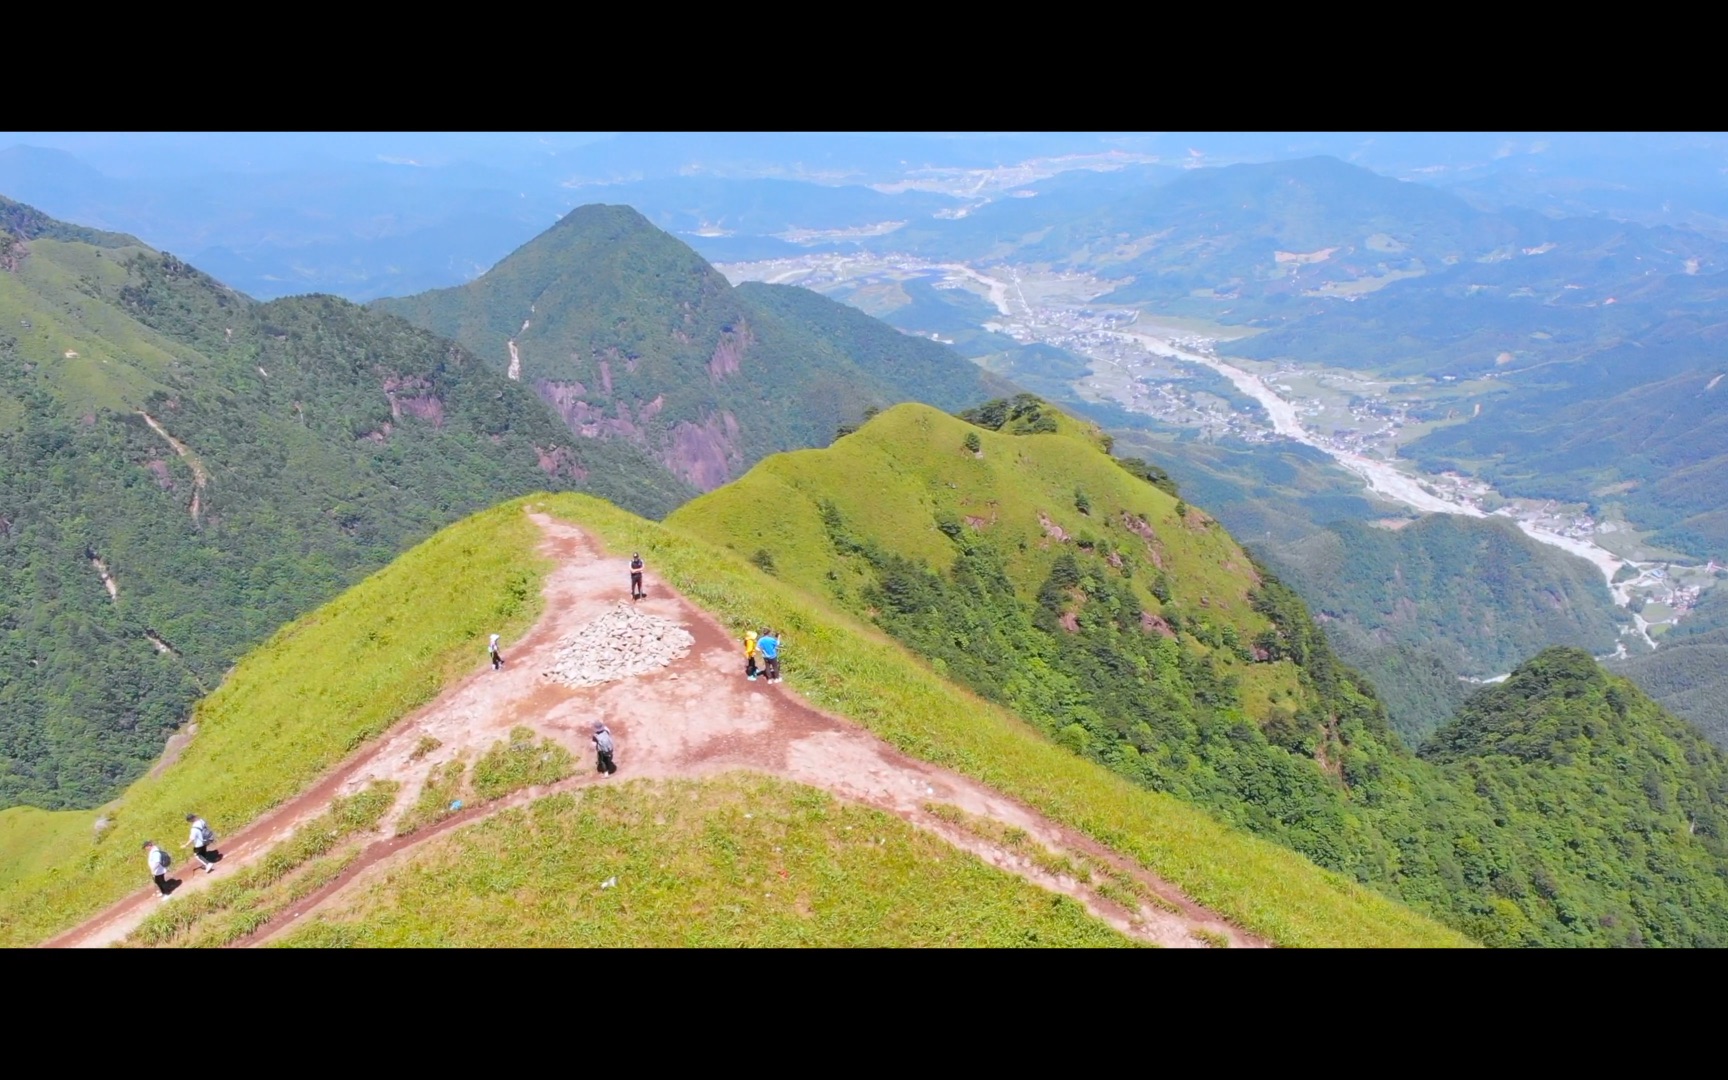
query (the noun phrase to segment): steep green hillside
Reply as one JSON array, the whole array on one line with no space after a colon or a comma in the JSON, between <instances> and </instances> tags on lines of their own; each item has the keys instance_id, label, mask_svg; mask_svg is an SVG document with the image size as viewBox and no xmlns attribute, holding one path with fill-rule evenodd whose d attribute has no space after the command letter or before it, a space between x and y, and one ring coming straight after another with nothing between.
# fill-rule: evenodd
<instances>
[{"instance_id":1,"label":"steep green hillside","mask_svg":"<svg viewBox=\"0 0 1728 1080\"><path fill-rule=\"evenodd\" d=\"M1480 678L1495 676L1550 645L1575 645L1601 655L1613 651L1618 632L1612 599L1599 572L1587 563L1529 539L1510 521L1470 519L1453 515L1430 515L1396 531L1345 521L1298 543L1279 549L1272 561L1317 614L1345 658L1369 674L1387 702L1395 728L1415 743L1448 717L1456 702L1434 701L1428 686L1402 677L1411 655L1387 648L1399 644L1432 655L1445 670Z\"/></svg>"},{"instance_id":2,"label":"steep green hillside","mask_svg":"<svg viewBox=\"0 0 1728 1080\"><path fill-rule=\"evenodd\" d=\"M765 462L740 481L679 508L667 523L709 538L872 621L962 684L1013 709L1068 749L1153 790L1167 791L1497 944L1610 943L1640 939L1670 945L1728 941L1728 907L1709 907L1728 893L1712 834L1662 833L1654 842L1690 867L1679 879L1650 877L1631 915L1628 896L1595 889L1590 869L1564 854L1572 840L1644 827L1626 814L1624 797L1640 781L1597 765L1593 778L1617 795L1536 833L1510 827L1461 766L1434 767L1403 748L1368 683L1342 666L1292 590L1255 569L1225 533L1165 492L1134 478L1048 410L1026 402L974 413L983 428L915 405L891 409L827 450L784 455ZM1586 926L1550 892L1516 887L1513 867L1545 866L1594 919L1619 922ZM1681 761L1696 748L1676 746L1668 729L1644 727L1628 737ZM1696 900L1705 905L1683 921L1650 914L1662 905ZM1721 793L1700 788L1703 804L1717 805Z\"/></svg>"},{"instance_id":3,"label":"steep green hillside","mask_svg":"<svg viewBox=\"0 0 1728 1080\"><path fill-rule=\"evenodd\" d=\"M1728 905L1728 759L1689 725L1668 714L1627 681L1608 675L1581 649L1549 649L1516 670L1506 682L1482 690L1424 747L1424 756L1491 805L1496 829L1519 836L1520 846L1542 856L1522 862L1479 863L1499 895L1523 906L1526 897L1542 897L1546 924L1525 929L1526 937L1585 943L1723 946Z\"/></svg>"},{"instance_id":4,"label":"steep green hillside","mask_svg":"<svg viewBox=\"0 0 1728 1080\"><path fill-rule=\"evenodd\" d=\"M722 484L771 452L827 443L841 424L857 420L865 408L911 399L959 409L988 397L994 385L973 365L933 342L902 336L838 303L788 287L757 285L737 289L688 247L627 206L582 206L469 285L378 302L376 306L449 337L530 385L575 431L643 446L681 478L704 491Z\"/></svg>"},{"instance_id":5,"label":"steep green hillside","mask_svg":"<svg viewBox=\"0 0 1728 1080\"><path fill-rule=\"evenodd\" d=\"M506 504L451 525L335 599L281 629L246 655L220 687L199 702L192 718L199 729L181 756L158 773L137 780L103 810L45 812L25 806L0 811L0 852L35 871L0 883L0 947L31 944L66 928L138 888L138 845L143 838L181 835L188 806L230 832L296 795L356 747L436 695L448 679L474 669L489 632L515 634L531 623L542 603L537 584L546 569L535 549L542 536L516 504Z\"/></svg>"},{"instance_id":6,"label":"steep green hillside","mask_svg":"<svg viewBox=\"0 0 1728 1080\"><path fill-rule=\"evenodd\" d=\"M642 550L664 579L736 627L771 620L788 634L787 683L824 707L863 723L907 752L989 782L1146 866L1247 928L1288 946L1459 946L1468 941L1367 889L1323 871L1288 851L1229 829L1180 801L1135 786L1051 744L1017 718L932 674L902 649L825 602L761 573L744 559L586 496L569 494L507 503L448 528L333 602L289 627L241 661L228 681L199 708L200 733L181 758L156 777L140 780L104 812L104 826L92 834L93 812L0 811L0 848L36 871L0 888L0 945L27 944L63 930L138 887L136 839L179 830L185 806L194 805L232 832L305 787L347 753L426 701L452 676L476 667L487 631L519 632L538 609L537 583L547 568L534 551L539 537L521 510L530 503L582 525L613 551ZM868 895L884 901L909 884L949 891L963 883L978 911L996 888L963 881L972 870L881 866L848 851L834 856L872 882ZM523 874L557 872L556 887L565 894L592 887L578 853L555 868L528 861L516 867ZM557 828L604 828L571 820L558 804L529 810ZM711 923L687 928L717 941L728 931L729 914L709 908ZM783 910L765 902L746 913L761 926ZM663 926L621 924L631 933L664 934ZM867 932L843 910L832 925ZM468 883L456 882L451 902L465 905ZM763 836L740 834L737 843L752 851ZM995 894L1012 909L1013 889ZM679 823L664 838L678 842Z\"/></svg>"},{"instance_id":7,"label":"steep green hillside","mask_svg":"<svg viewBox=\"0 0 1728 1080\"><path fill-rule=\"evenodd\" d=\"M282 624L351 585L436 529L503 496L546 488L586 488L646 513L661 514L693 492L628 446L576 439L529 393L445 341L391 317L327 297L300 297L258 305L177 260L122 238L58 224L15 204L5 204L8 253L0 267L0 591L12 599L0 613L0 807L22 803L54 808L97 805L148 767L198 695L216 686L236 657Z\"/></svg>"}]
</instances>

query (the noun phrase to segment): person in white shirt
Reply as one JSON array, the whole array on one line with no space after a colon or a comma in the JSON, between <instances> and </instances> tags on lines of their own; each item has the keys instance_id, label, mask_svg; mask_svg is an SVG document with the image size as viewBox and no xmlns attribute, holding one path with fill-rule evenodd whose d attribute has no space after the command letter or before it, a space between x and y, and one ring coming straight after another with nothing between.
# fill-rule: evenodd
<instances>
[{"instance_id":1,"label":"person in white shirt","mask_svg":"<svg viewBox=\"0 0 1728 1080\"><path fill-rule=\"evenodd\" d=\"M195 856L207 872L214 872L214 861L209 857L208 846L214 839L214 833L203 819L195 814L187 814L186 819L191 825L189 841L181 847L191 847Z\"/></svg>"},{"instance_id":2,"label":"person in white shirt","mask_svg":"<svg viewBox=\"0 0 1728 1080\"><path fill-rule=\"evenodd\" d=\"M490 634L489 651L489 657L492 663L494 670L499 670L503 666L504 661L499 651L499 645L500 635L496 633Z\"/></svg>"},{"instance_id":3,"label":"person in white shirt","mask_svg":"<svg viewBox=\"0 0 1728 1080\"><path fill-rule=\"evenodd\" d=\"M161 894L161 899L165 901L170 898L171 894L167 876L171 860L167 853L151 841L146 841L143 846L147 856L147 862L153 879Z\"/></svg>"}]
</instances>

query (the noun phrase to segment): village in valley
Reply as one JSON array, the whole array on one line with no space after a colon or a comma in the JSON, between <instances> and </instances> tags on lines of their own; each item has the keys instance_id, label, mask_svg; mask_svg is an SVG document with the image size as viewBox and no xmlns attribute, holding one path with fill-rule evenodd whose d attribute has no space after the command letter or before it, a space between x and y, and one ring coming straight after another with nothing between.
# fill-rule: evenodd
<instances>
[{"instance_id":1,"label":"village in valley","mask_svg":"<svg viewBox=\"0 0 1728 1080\"><path fill-rule=\"evenodd\" d=\"M1695 607L1704 591L1728 575L1728 567L1689 564L1674 553L1651 548L1630 524L1619 518L1592 519L1585 505L1504 496L1479 479L1458 472L1422 473L1399 463L1398 448L1441 425L1467 420L1493 388L1489 378L1462 382L1455 374L1378 380L1370 373L1219 357L1218 344L1237 329L1097 303L1117 284L1087 274L1007 266L979 268L906 256L852 251L717 266L731 280L794 284L843 299L917 278L940 290L964 290L988 302L997 313L977 328L1020 344L1052 346L1087 362L1091 371L1069 384L1081 400L1111 403L1212 440L1235 439L1257 444L1292 437L1329 453L1365 478L1378 496L1406 503L1405 514L1382 523L1394 528L1411 520L1412 507L1508 518L1530 536L1591 560L1611 579L1610 588L1636 624L1628 631L1648 645ZM956 333L902 326L903 331L953 346ZM1412 490L1415 500L1396 496L1399 489ZM871 312L892 318L892 310Z\"/></svg>"}]
</instances>

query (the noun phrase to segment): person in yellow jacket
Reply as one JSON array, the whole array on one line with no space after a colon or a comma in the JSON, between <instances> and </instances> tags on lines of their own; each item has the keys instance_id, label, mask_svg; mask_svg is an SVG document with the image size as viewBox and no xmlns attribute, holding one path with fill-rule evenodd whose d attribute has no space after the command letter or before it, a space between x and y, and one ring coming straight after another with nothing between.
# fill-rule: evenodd
<instances>
[{"instance_id":1,"label":"person in yellow jacket","mask_svg":"<svg viewBox=\"0 0 1728 1080\"><path fill-rule=\"evenodd\" d=\"M746 674L748 681L755 681L757 677L758 665L757 633L753 631L748 631L745 636L744 641L746 660Z\"/></svg>"}]
</instances>

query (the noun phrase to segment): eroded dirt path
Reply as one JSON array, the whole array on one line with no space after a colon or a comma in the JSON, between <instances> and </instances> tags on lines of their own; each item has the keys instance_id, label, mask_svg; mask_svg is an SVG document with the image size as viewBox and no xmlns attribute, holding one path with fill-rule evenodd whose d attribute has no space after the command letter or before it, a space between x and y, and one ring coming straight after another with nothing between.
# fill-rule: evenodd
<instances>
[{"instance_id":1,"label":"eroded dirt path","mask_svg":"<svg viewBox=\"0 0 1728 1080\"><path fill-rule=\"evenodd\" d=\"M217 845L224 856L215 875L179 868L180 893L192 893L258 859L302 824L326 810L332 798L358 791L375 779L401 781L397 803L360 855L336 879L283 912L242 945L259 945L284 932L356 881L369 878L410 848L453 828L557 791L640 778L700 777L745 768L816 787L847 800L887 811L1043 888L1068 895L1130 937L1169 947L1266 946L1102 845L967 777L910 758L850 721L815 710L796 696L790 685L745 681L739 644L712 618L650 576L640 611L680 624L696 638L688 655L657 671L597 686L573 689L545 676L561 641L629 596L627 561L606 556L576 527L535 513L546 538L543 550L558 562L545 584L546 612L524 639L501 645L507 666L496 673L487 666L461 681L338 768L317 787ZM473 760L519 724L567 745L582 765L575 777L465 810L407 836L395 837L395 823L418 796L431 768L462 754ZM94 947L121 941L160 903L149 885L135 895L47 944L51 947ZM593 772L590 735L595 719L605 719L617 743L618 775L603 780ZM1019 844L929 810L931 806L951 808L1027 834ZM1049 868L1056 860L1032 857L1032 846L1095 869L1087 882ZM442 745L416 759L413 751L429 735ZM484 641L476 644L476 663L483 663ZM1095 871L1113 870L1114 883Z\"/></svg>"},{"instance_id":2,"label":"eroded dirt path","mask_svg":"<svg viewBox=\"0 0 1728 1080\"><path fill-rule=\"evenodd\" d=\"M201 495L208 482L208 473L200 460L188 447L173 436L152 416L140 409L139 414L146 422L149 427L162 437L187 464L193 473L194 479L194 488L193 497L189 508L191 517L194 522L199 520L201 508Z\"/></svg>"}]
</instances>

